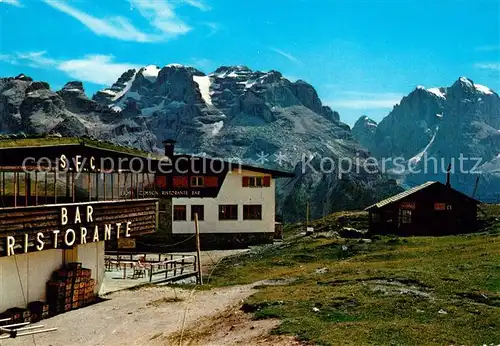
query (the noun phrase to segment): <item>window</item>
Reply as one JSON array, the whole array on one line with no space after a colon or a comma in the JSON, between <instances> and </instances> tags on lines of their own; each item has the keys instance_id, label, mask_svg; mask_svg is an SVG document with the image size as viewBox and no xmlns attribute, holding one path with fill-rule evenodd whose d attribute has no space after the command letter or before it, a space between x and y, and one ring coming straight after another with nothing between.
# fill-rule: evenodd
<instances>
[{"instance_id":1,"label":"window","mask_svg":"<svg viewBox=\"0 0 500 346\"><path fill-rule=\"evenodd\" d=\"M173 220L176 221L185 221L186 219L186 206L184 205L174 205Z\"/></svg>"},{"instance_id":2,"label":"window","mask_svg":"<svg viewBox=\"0 0 500 346\"><path fill-rule=\"evenodd\" d=\"M405 209L401 209L400 212L400 219L402 224L410 224L412 221L412 210Z\"/></svg>"},{"instance_id":3,"label":"window","mask_svg":"<svg viewBox=\"0 0 500 346\"><path fill-rule=\"evenodd\" d=\"M203 187L204 185L204 177L202 176L192 176L191 179L191 187Z\"/></svg>"},{"instance_id":4,"label":"window","mask_svg":"<svg viewBox=\"0 0 500 346\"><path fill-rule=\"evenodd\" d=\"M173 179L173 187L175 188L188 187L188 177L184 176L174 176Z\"/></svg>"},{"instance_id":5,"label":"window","mask_svg":"<svg viewBox=\"0 0 500 346\"><path fill-rule=\"evenodd\" d=\"M192 205L191 208L191 220L195 221L195 215L197 212L198 216L198 220L203 222L204 218L204 205Z\"/></svg>"},{"instance_id":6,"label":"window","mask_svg":"<svg viewBox=\"0 0 500 346\"><path fill-rule=\"evenodd\" d=\"M217 187L218 185L218 177L214 176L206 176L208 177L204 177L204 181L205 185L203 186L208 187Z\"/></svg>"},{"instance_id":7,"label":"window","mask_svg":"<svg viewBox=\"0 0 500 346\"><path fill-rule=\"evenodd\" d=\"M162 189L166 189L167 187L167 177L165 176L155 176L155 184L157 188Z\"/></svg>"},{"instance_id":8,"label":"window","mask_svg":"<svg viewBox=\"0 0 500 346\"><path fill-rule=\"evenodd\" d=\"M263 186L262 177L249 177L249 186L252 187L261 187Z\"/></svg>"},{"instance_id":9,"label":"window","mask_svg":"<svg viewBox=\"0 0 500 346\"><path fill-rule=\"evenodd\" d=\"M262 220L262 206L260 205L244 205L243 208L243 219L246 220Z\"/></svg>"},{"instance_id":10,"label":"window","mask_svg":"<svg viewBox=\"0 0 500 346\"><path fill-rule=\"evenodd\" d=\"M238 206L236 205L220 205L219 208L219 220L237 220L238 218Z\"/></svg>"},{"instance_id":11,"label":"window","mask_svg":"<svg viewBox=\"0 0 500 346\"><path fill-rule=\"evenodd\" d=\"M269 176L244 176L242 179L242 186L245 187L269 187L270 185L271 177Z\"/></svg>"}]
</instances>

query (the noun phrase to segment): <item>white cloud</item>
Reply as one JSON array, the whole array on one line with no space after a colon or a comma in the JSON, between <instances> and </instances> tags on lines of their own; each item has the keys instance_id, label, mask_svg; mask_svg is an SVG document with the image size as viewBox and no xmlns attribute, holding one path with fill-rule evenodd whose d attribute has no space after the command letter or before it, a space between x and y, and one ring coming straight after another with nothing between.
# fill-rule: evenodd
<instances>
[{"instance_id":1,"label":"white cloud","mask_svg":"<svg viewBox=\"0 0 500 346\"><path fill-rule=\"evenodd\" d=\"M210 7L203 2L205 1L195 0L182 0L182 2L189 5L197 8L203 11L207 11L210 10Z\"/></svg>"},{"instance_id":2,"label":"white cloud","mask_svg":"<svg viewBox=\"0 0 500 346\"><path fill-rule=\"evenodd\" d=\"M301 65L304 64L300 60L291 54L283 51L279 49L275 48L269 48L273 51L288 59L289 60L294 63Z\"/></svg>"},{"instance_id":3,"label":"white cloud","mask_svg":"<svg viewBox=\"0 0 500 346\"><path fill-rule=\"evenodd\" d=\"M2 3L11 5L19 7L23 7L22 3L18 0L0 0L0 4Z\"/></svg>"},{"instance_id":4,"label":"white cloud","mask_svg":"<svg viewBox=\"0 0 500 346\"><path fill-rule=\"evenodd\" d=\"M373 93L353 91L343 91L341 93L343 97L338 99L334 99L324 102L334 108L363 109L381 109L390 108L399 103L403 96L403 95L396 93Z\"/></svg>"},{"instance_id":5,"label":"white cloud","mask_svg":"<svg viewBox=\"0 0 500 346\"><path fill-rule=\"evenodd\" d=\"M130 4L136 9L137 9L142 16L149 20L150 24L151 25L162 32L165 36L172 37L184 34L192 30L189 26L176 16L174 9L175 7L169 2L165 0L156 0L152 1L148 0L130 0Z\"/></svg>"},{"instance_id":6,"label":"white cloud","mask_svg":"<svg viewBox=\"0 0 500 346\"><path fill-rule=\"evenodd\" d=\"M103 85L112 85L123 73L129 69L134 68L138 69L140 66L128 63L118 63L113 61L114 57L110 55L87 55L82 58L63 61L59 61L57 68L72 77L81 80Z\"/></svg>"},{"instance_id":7,"label":"white cloud","mask_svg":"<svg viewBox=\"0 0 500 346\"><path fill-rule=\"evenodd\" d=\"M15 65L24 65L36 68L54 68L65 73L69 76L76 79L102 85L112 85L123 73L129 69L134 68L138 69L141 66L135 64L114 62L114 57L111 55L102 55L96 54L90 55L86 55L82 58L65 60L60 60L47 57L45 51L39 52L18 53L14 55L8 55L4 54L0 55L0 60Z\"/></svg>"},{"instance_id":8,"label":"white cloud","mask_svg":"<svg viewBox=\"0 0 500 346\"><path fill-rule=\"evenodd\" d=\"M187 33L193 29L190 26L178 17L175 11L176 5L184 4L195 7L201 10L206 11L210 9L205 3L199 0L180 0L176 1L162 0L129 0L132 9L137 10L141 16L148 20L152 32L145 32L137 28L128 18L121 16L115 16L104 18L98 18L90 14L69 5L69 3L62 0L42 0L48 5L76 19L96 34L101 36L105 36L127 41L148 42L161 41L179 36ZM6 1L19 1L17 0L3 0ZM217 29L211 27L213 31Z\"/></svg>"},{"instance_id":9,"label":"white cloud","mask_svg":"<svg viewBox=\"0 0 500 346\"><path fill-rule=\"evenodd\" d=\"M495 70L500 71L500 62L495 62L491 63L478 63L474 64L474 67L482 69Z\"/></svg>"},{"instance_id":10,"label":"white cloud","mask_svg":"<svg viewBox=\"0 0 500 346\"><path fill-rule=\"evenodd\" d=\"M106 36L122 40L144 42L159 40L157 36L146 34L137 29L130 23L128 19L120 16L100 19L77 9L60 0L43 0L46 4L76 19L86 26L97 35Z\"/></svg>"},{"instance_id":11,"label":"white cloud","mask_svg":"<svg viewBox=\"0 0 500 346\"><path fill-rule=\"evenodd\" d=\"M53 66L57 64L57 61L53 59L45 57L46 51L40 51L38 52L18 53L16 57L16 59L20 60L24 60L30 62L32 66L37 67L48 67Z\"/></svg>"}]
</instances>

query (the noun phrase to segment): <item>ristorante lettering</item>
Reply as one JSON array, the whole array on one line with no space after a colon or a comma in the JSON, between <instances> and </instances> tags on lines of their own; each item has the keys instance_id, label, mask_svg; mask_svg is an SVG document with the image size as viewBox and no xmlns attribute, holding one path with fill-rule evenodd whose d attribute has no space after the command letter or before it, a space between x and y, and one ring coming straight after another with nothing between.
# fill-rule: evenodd
<instances>
[{"instance_id":1,"label":"ristorante lettering","mask_svg":"<svg viewBox=\"0 0 500 346\"><path fill-rule=\"evenodd\" d=\"M65 207L60 207L60 227L34 233L27 230L19 235L14 236L10 235L5 238L5 255L8 256L16 255L33 251L38 251L61 248L71 248L78 245L94 242L113 240L123 237L127 238L131 236L132 222L99 223L95 223L94 210L92 205L87 206Z\"/></svg>"}]
</instances>

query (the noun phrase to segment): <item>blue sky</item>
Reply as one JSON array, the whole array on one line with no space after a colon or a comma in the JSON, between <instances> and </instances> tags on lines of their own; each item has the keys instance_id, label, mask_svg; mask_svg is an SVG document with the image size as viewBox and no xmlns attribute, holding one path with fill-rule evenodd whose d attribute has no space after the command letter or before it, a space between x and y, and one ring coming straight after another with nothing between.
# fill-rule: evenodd
<instances>
[{"instance_id":1,"label":"blue sky","mask_svg":"<svg viewBox=\"0 0 500 346\"><path fill-rule=\"evenodd\" d=\"M38 80L46 80L54 90L62 87L67 81L76 79L84 81L87 93L91 95L97 90L111 84L128 68L155 64L161 66L171 63L180 63L194 66L208 73L222 65L246 65L255 70L277 70L290 79L304 79L315 87L323 101L339 112L342 120L352 125L359 116L365 114L377 120L385 116L400 99L418 85L430 87L451 85L459 76L466 76L495 90L500 90L500 0L445 1L411 0L374 1L256 0L251 1L221 0L214 1L202 0L72 0L0 0L0 76L13 76L23 72Z\"/></svg>"}]
</instances>

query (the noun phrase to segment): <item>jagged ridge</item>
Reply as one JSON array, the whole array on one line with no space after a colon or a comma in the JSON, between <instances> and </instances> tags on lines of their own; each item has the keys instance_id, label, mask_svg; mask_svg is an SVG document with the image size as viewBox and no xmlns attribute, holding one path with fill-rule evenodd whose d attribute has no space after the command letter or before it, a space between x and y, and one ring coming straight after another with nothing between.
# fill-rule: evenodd
<instances>
[{"instance_id":1,"label":"jagged ridge","mask_svg":"<svg viewBox=\"0 0 500 346\"><path fill-rule=\"evenodd\" d=\"M314 88L304 81L291 82L276 71L263 72L251 70L244 66L224 66L207 75L193 67L171 64L161 68L153 65L137 70L126 71L111 87L97 92L92 99L86 98L81 82L71 82L58 92L49 91L48 86L19 77L0 80L0 98L3 132L52 133L81 136L86 135L150 151L160 151L162 141L166 138L178 139L178 151L226 158L238 158L250 163L297 171L297 176L292 182L284 182L279 188L280 199L279 211L289 220L301 218L307 200L312 201L312 216L317 217L341 208L355 208L371 203L393 187L387 187L379 173L371 173L358 169L340 176L338 166L326 173L316 171L321 165L321 157L329 157L333 162L341 158L364 159L369 155L353 138L349 126L341 122L338 113L323 105ZM309 156L315 157L305 175L297 163ZM282 160L275 162L279 154Z\"/></svg>"}]
</instances>

